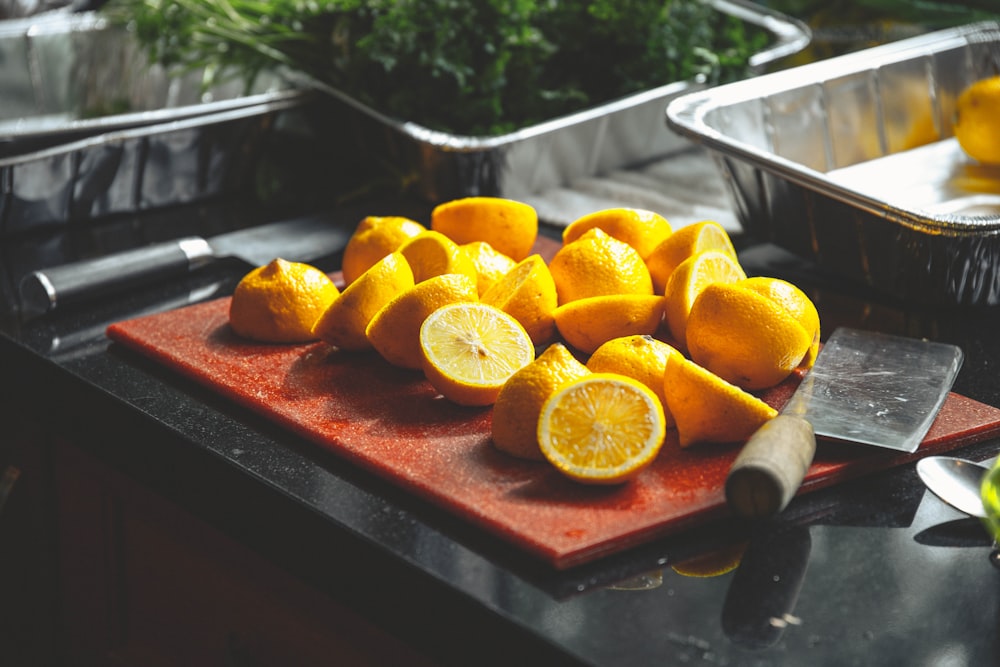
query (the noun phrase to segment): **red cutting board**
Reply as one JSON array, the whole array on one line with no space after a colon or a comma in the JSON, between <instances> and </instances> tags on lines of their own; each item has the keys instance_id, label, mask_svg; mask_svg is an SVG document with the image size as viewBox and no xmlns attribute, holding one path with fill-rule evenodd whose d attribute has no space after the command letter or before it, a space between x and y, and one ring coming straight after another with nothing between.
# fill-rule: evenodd
<instances>
[{"instance_id":1,"label":"red cutting board","mask_svg":"<svg viewBox=\"0 0 1000 667\"><path fill-rule=\"evenodd\" d=\"M671 430L656 462L632 481L616 487L588 487L567 480L546 463L522 461L497 451L490 442L491 409L460 407L440 398L420 373L392 367L376 354L342 353L319 343L296 346L253 344L239 338L228 328L228 297L111 325L108 337L264 415L305 438L340 455L562 569L601 557L727 513L722 484L739 447L735 445L708 445L682 450ZM952 393L917 453L910 456L873 448L821 446L800 493L934 453L979 441L1000 433L1000 410ZM795 380L765 394L764 399L779 408L791 393Z\"/></svg>"}]
</instances>

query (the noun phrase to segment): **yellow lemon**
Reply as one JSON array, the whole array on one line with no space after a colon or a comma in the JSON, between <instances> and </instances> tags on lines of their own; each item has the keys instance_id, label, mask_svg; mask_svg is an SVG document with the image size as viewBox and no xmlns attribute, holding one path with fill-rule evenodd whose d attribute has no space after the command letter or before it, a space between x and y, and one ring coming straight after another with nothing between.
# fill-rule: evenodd
<instances>
[{"instance_id":1,"label":"yellow lemon","mask_svg":"<svg viewBox=\"0 0 1000 667\"><path fill-rule=\"evenodd\" d=\"M560 305L577 299L610 294L653 294L653 287L648 269L636 250L631 246L612 237L599 228L595 227L585 232L576 240L561 247L549 263L549 268L555 283Z\"/></svg>"},{"instance_id":2,"label":"yellow lemon","mask_svg":"<svg viewBox=\"0 0 1000 667\"><path fill-rule=\"evenodd\" d=\"M609 340L596 349L585 364L593 372L610 372L628 376L643 383L655 393L665 408L665 418L668 427L672 427L675 422L667 407L664 392L664 375L668 359L673 355L681 355L674 347L649 335L630 335Z\"/></svg>"},{"instance_id":3,"label":"yellow lemon","mask_svg":"<svg viewBox=\"0 0 1000 667\"><path fill-rule=\"evenodd\" d=\"M342 271L345 284L349 284L385 256L396 250L409 239L426 230L425 226L409 218L398 216L368 216L361 221L355 229L344 250L342 261Z\"/></svg>"},{"instance_id":4,"label":"yellow lemon","mask_svg":"<svg viewBox=\"0 0 1000 667\"><path fill-rule=\"evenodd\" d=\"M452 303L466 301L479 301L474 280L467 275L457 274L444 274L427 279L397 295L376 312L366 330L366 336L377 352L391 364L410 369L423 369L423 355L419 338L420 328L427 316L442 306Z\"/></svg>"},{"instance_id":5,"label":"yellow lemon","mask_svg":"<svg viewBox=\"0 0 1000 667\"><path fill-rule=\"evenodd\" d=\"M524 259L494 284L481 298L483 302L497 307L514 317L525 328L535 345L547 344L555 338L556 327L553 314L558 305L558 298L554 281L548 267L539 254L533 254Z\"/></svg>"},{"instance_id":6,"label":"yellow lemon","mask_svg":"<svg viewBox=\"0 0 1000 667\"><path fill-rule=\"evenodd\" d=\"M974 159L983 164L1000 165L1000 74L977 81L963 91L956 102L956 112L953 127L954 134L963 150Z\"/></svg>"},{"instance_id":7,"label":"yellow lemon","mask_svg":"<svg viewBox=\"0 0 1000 667\"><path fill-rule=\"evenodd\" d=\"M746 278L745 273L740 265L727 253L711 250L698 253L683 261L671 275L665 290L665 317L671 334L678 345L686 348L686 334L688 318L693 304L701 291L711 284L735 282Z\"/></svg>"},{"instance_id":8,"label":"yellow lemon","mask_svg":"<svg viewBox=\"0 0 1000 667\"><path fill-rule=\"evenodd\" d=\"M655 291L660 294L664 293L670 275L683 261L703 251L714 250L727 254L733 261L737 261L737 255L728 232L719 223L712 221L703 221L688 225L677 230L655 247L645 259L652 278Z\"/></svg>"},{"instance_id":9,"label":"yellow lemon","mask_svg":"<svg viewBox=\"0 0 1000 667\"><path fill-rule=\"evenodd\" d=\"M707 286L698 297L691 310L687 325L688 352L692 360L729 382L745 389L755 390L774 386L786 378L800 365L813 344L814 332L806 330L797 319L782 303L739 284L716 283Z\"/></svg>"},{"instance_id":10,"label":"yellow lemon","mask_svg":"<svg viewBox=\"0 0 1000 667\"><path fill-rule=\"evenodd\" d=\"M819 350L821 335L820 317L814 303L802 290L792 283L777 278L758 276L748 278L737 283L741 287L753 290L779 304L800 323L812 340L810 347L798 366L804 370L812 367Z\"/></svg>"},{"instance_id":11,"label":"yellow lemon","mask_svg":"<svg viewBox=\"0 0 1000 667\"><path fill-rule=\"evenodd\" d=\"M294 343L315 340L313 325L339 295L339 290L327 274L310 265L276 258L268 264L256 268L243 277L237 285L230 304L229 319L232 328L239 336L263 342Z\"/></svg>"},{"instance_id":12,"label":"yellow lemon","mask_svg":"<svg viewBox=\"0 0 1000 667\"><path fill-rule=\"evenodd\" d=\"M398 294L414 286L413 272L400 252L393 252L386 256L348 285L331 304L315 324L313 333L317 337L339 348L349 350L362 350L372 348L365 332L376 312Z\"/></svg>"},{"instance_id":13,"label":"yellow lemon","mask_svg":"<svg viewBox=\"0 0 1000 667\"><path fill-rule=\"evenodd\" d=\"M593 373L570 381L555 391L542 408L538 423L538 442L543 455L563 474L577 481L593 484L615 484L624 482L634 477L654 461L664 442L666 424L661 402L646 385L629 377L613 373Z\"/></svg>"},{"instance_id":14,"label":"yellow lemon","mask_svg":"<svg viewBox=\"0 0 1000 667\"><path fill-rule=\"evenodd\" d=\"M546 348L535 360L513 374L502 387L493 406L491 431L492 441L499 450L516 457L531 460L546 460L538 447L537 428L541 408L554 391L568 381L585 375L590 372L563 344L555 343Z\"/></svg>"},{"instance_id":15,"label":"yellow lemon","mask_svg":"<svg viewBox=\"0 0 1000 667\"><path fill-rule=\"evenodd\" d=\"M676 355L668 358L664 376L664 393L668 409L675 419L680 447L686 447L705 442L725 443L745 441L761 426L776 415L777 411L752 394L728 382L681 355Z\"/></svg>"},{"instance_id":16,"label":"yellow lemon","mask_svg":"<svg viewBox=\"0 0 1000 667\"><path fill-rule=\"evenodd\" d=\"M430 314L423 322L419 336L423 357L423 369L427 378L437 391L450 400L461 405L480 406L493 404L501 388L512 374L534 360L534 347L526 332L516 320L499 309L480 302L460 302L443 306Z\"/></svg>"},{"instance_id":17,"label":"yellow lemon","mask_svg":"<svg viewBox=\"0 0 1000 667\"><path fill-rule=\"evenodd\" d=\"M431 229L441 232L459 244L484 240L499 252L518 262L527 257L535 244L538 232L538 218L536 210L527 203L499 197L476 196L457 199L440 204L433 209L431 217Z\"/></svg>"},{"instance_id":18,"label":"yellow lemon","mask_svg":"<svg viewBox=\"0 0 1000 667\"><path fill-rule=\"evenodd\" d=\"M428 230L413 237L400 246L399 251L407 261L413 273L415 284L436 276L447 274L461 274L469 277L478 284L478 274L472 259L454 242L446 236L433 230Z\"/></svg>"},{"instance_id":19,"label":"yellow lemon","mask_svg":"<svg viewBox=\"0 0 1000 667\"><path fill-rule=\"evenodd\" d=\"M477 276L477 288L481 297L494 284L518 264L509 257L497 251L488 243L484 241L476 241L460 245L458 249L470 259L476 270Z\"/></svg>"},{"instance_id":20,"label":"yellow lemon","mask_svg":"<svg viewBox=\"0 0 1000 667\"><path fill-rule=\"evenodd\" d=\"M611 208L587 214L569 224L563 231L562 239L564 244L572 242L594 227L598 227L611 236L632 246L644 260L656 247L672 233L672 228L667 220L659 214L648 210L633 208Z\"/></svg>"},{"instance_id":21,"label":"yellow lemon","mask_svg":"<svg viewBox=\"0 0 1000 667\"><path fill-rule=\"evenodd\" d=\"M558 307L553 314L558 331L566 342L576 349L589 354L606 342L619 337L641 334L651 335L657 331L663 318L664 308L664 297L655 295L618 294L577 299Z\"/></svg>"}]
</instances>

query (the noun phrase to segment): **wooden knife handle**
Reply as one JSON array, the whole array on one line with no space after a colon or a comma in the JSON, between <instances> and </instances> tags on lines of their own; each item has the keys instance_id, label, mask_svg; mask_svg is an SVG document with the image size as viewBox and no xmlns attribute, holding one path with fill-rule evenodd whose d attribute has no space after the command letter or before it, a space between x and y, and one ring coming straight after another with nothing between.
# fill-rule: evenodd
<instances>
[{"instance_id":1,"label":"wooden knife handle","mask_svg":"<svg viewBox=\"0 0 1000 667\"><path fill-rule=\"evenodd\" d=\"M731 509L740 516L752 518L764 518L775 515L785 508L800 486L815 454L816 442L813 428L809 422L797 416L779 414L765 424L749 439L732 465L726 480L725 491L727 501Z\"/></svg>"}]
</instances>

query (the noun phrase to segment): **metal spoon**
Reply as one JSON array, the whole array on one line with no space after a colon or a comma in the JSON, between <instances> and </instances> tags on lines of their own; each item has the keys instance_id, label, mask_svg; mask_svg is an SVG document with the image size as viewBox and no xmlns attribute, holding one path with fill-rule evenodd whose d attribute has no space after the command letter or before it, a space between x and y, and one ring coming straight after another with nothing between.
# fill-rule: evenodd
<instances>
[{"instance_id":1,"label":"metal spoon","mask_svg":"<svg viewBox=\"0 0 1000 667\"><path fill-rule=\"evenodd\" d=\"M981 497L980 489L983 478L992 465L992 461L979 463L953 457L933 456L919 460L916 467L919 476L930 491L946 503L962 512L981 519L985 518L986 514ZM1000 544L994 540L988 559L993 567L1000 569Z\"/></svg>"},{"instance_id":2,"label":"metal spoon","mask_svg":"<svg viewBox=\"0 0 1000 667\"><path fill-rule=\"evenodd\" d=\"M981 482L989 468L982 464L954 457L940 456L932 456L919 460L916 466L917 473L928 489L944 502L964 513L981 519L986 516L980 493Z\"/></svg>"}]
</instances>

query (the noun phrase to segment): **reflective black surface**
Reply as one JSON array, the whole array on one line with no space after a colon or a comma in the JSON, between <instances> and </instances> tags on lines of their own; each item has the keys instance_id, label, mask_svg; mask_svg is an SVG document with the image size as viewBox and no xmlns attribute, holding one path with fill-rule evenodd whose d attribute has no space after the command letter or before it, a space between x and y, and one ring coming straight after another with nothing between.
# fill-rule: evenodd
<instances>
[{"instance_id":1,"label":"reflective black surface","mask_svg":"<svg viewBox=\"0 0 1000 667\"><path fill-rule=\"evenodd\" d=\"M35 320L21 320L15 286L20 275L43 266L194 231L207 234L248 224L254 217L229 205L160 213L156 219L115 221L102 227L3 240L0 261L3 313L0 355L4 404L70 437L90 453L244 543L328 595L347 604L448 664L499 664L530 657L556 664L614 665L701 664L711 665L992 664L999 660L1000 573L989 563L989 544L955 512L925 491L910 465L803 495L777 519L757 525L726 520L701 526L572 570L557 572L454 517L424 503L157 365L108 343L102 331L109 322L228 294L248 267L227 260L174 283L135 290ZM842 324L958 344L966 358L954 390L990 405L1000 405L1000 310L934 309L879 300L770 246L737 238L747 273L788 278L806 289L816 301L826 332ZM338 212L344 224L354 224L362 213L407 213L426 222L426 208L413 202L381 201ZM740 566L715 576L689 576L698 569L692 558L715 554L717 571L742 552ZM1000 442L991 441L957 450L958 455L982 461L1000 451ZM337 256L315 263L328 271L337 268Z\"/></svg>"}]
</instances>

